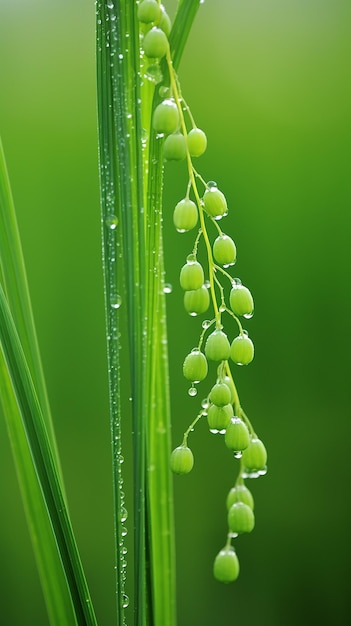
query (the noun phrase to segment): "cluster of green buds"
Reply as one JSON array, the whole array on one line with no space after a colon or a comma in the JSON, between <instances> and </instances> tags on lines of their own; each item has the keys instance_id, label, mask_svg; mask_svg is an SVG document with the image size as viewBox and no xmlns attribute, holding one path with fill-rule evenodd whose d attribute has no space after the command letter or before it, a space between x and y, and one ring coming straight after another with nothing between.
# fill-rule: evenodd
<instances>
[{"instance_id":1,"label":"cluster of green buds","mask_svg":"<svg viewBox=\"0 0 351 626\"><path fill-rule=\"evenodd\" d=\"M161 102L154 108L152 124L154 130L163 141L163 152L165 160L187 160L188 182L184 195L175 206L173 216L174 226L179 233L185 233L197 227L195 241L180 272L180 285L184 292L184 307L188 314L195 317L212 310L212 318L203 320L198 342L185 358L183 365L183 375L190 383L189 396L197 397L197 384L208 377L209 362L216 363L216 373L207 397L202 401L200 410L185 432L182 443L172 451L170 462L172 471L177 474L187 474L193 469L194 457L188 443L188 437L199 421L207 421L210 432L222 434L226 448L239 460L239 469L236 480L227 497L228 531L226 544L216 557L214 563L214 575L217 580L227 583L237 579L240 565L231 541L242 533L251 532L254 527L253 498L244 480L266 474L267 453L263 442L259 439L241 405L231 367L248 365L254 359L254 346L242 324L242 319L250 319L255 311L251 291L227 271L236 263L236 246L232 238L221 229L220 222L229 213L225 195L213 181L206 182L193 165L193 159L201 156L207 148L206 132L197 127L189 107L182 96L178 79L173 67L168 40L170 22L163 6L156 0L142 0L138 7L138 17L144 26L143 51L148 58L157 62L165 57L169 76L169 87L160 87ZM198 258L199 246L203 246L206 261L203 265ZM211 241L211 229L215 234Z\"/></svg>"}]
</instances>

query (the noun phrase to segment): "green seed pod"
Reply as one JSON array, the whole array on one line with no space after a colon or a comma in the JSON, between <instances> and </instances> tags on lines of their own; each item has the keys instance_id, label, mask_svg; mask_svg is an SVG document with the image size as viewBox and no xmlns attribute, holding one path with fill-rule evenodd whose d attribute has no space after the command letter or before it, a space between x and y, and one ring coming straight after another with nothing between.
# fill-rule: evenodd
<instances>
[{"instance_id":1,"label":"green seed pod","mask_svg":"<svg viewBox=\"0 0 351 626\"><path fill-rule=\"evenodd\" d=\"M186 142L183 134L179 132L170 134L165 140L164 145L164 157L168 160L181 160L185 159L186 155Z\"/></svg>"},{"instance_id":2,"label":"green seed pod","mask_svg":"<svg viewBox=\"0 0 351 626\"><path fill-rule=\"evenodd\" d=\"M227 266L235 264L236 258L236 247L234 242L231 237L226 235L222 235L217 237L213 245L213 254L216 261L219 264Z\"/></svg>"},{"instance_id":3,"label":"green seed pod","mask_svg":"<svg viewBox=\"0 0 351 626\"><path fill-rule=\"evenodd\" d=\"M225 376L223 380L224 383L229 387L231 394L231 403L233 404L235 400L236 397L235 388L233 381L229 376Z\"/></svg>"},{"instance_id":4,"label":"green seed pod","mask_svg":"<svg viewBox=\"0 0 351 626\"><path fill-rule=\"evenodd\" d=\"M242 460L244 466L247 470L252 471L257 471L264 470L266 466L267 460L267 452L265 447L263 443L260 439L256 438L252 438L250 443L248 447L243 451Z\"/></svg>"},{"instance_id":5,"label":"green seed pod","mask_svg":"<svg viewBox=\"0 0 351 626\"><path fill-rule=\"evenodd\" d=\"M227 335L222 331L217 329L210 334L207 339L205 346L205 351L206 357L210 360L219 361L228 360L230 353L230 344Z\"/></svg>"},{"instance_id":6,"label":"green seed pod","mask_svg":"<svg viewBox=\"0 0 351 626\"><path fill-rule=\"evenodd\" d=\"M224 194L220 190L215 187L206 190L203 199L204 207L209 216L219 219L228 212L227 203Z\"/></svg>"},{"instance_id":7,"label":"green seed pod","mask_svg":"<svg viewBox=\"0 0 351 626\"><path fill-rule=\"evenodd\" d=\"M190 448L185 446L179 446L172 451L170 462L171 470L177 474L188 474L192 470L194 463L194 459L193 454Z\"/></svg>"},{"instance_id":8,"label":"green seed pod","mask_svg":"<svg viewBox=\"0 0 351 626\"><path fill-rule=\"evenodd\" d=\"M158 27L162 29L168 38L170 34L172 25L171 20L165 9L163 5L161 5L161 17L158 23Z\"/></svg>"},{"instance_id":9,"label":"green seed pod","mask_svg":"<svg viewBox=\"0 0 351 626\"><path fill-rule=\"evenodd\" d=\"M196 261L188 261L182 268L180 274L180 284L183 289L187 291L200 289L200 288L204 283L204 274L203 269L200 263Z\"/></svg>"},{"instance_id":10,"label":"green seed pod","mask_svg":"<svg viewBox=\"0 0 351 626\"><path fill-rule=\"evenodd\" d=\"M209 398L212 403L218 406L223 406L231 403L231 392L228 386L224 383L216 383L212 388L209 395Z\"/></svg>"},{"instance_id":11,"label":"green seed pod","mask_svg":"<svg viewBox=\"0 0 351 626\"><path fill-rule=\"evenodd\" d=\"M250 506L249 506L244 503L239 501L232 505L228 512L228 525L231 532L239 534L252 531L254 527L255 523L255 519L254 514Z\"/></svg>"},{"instance_id":12,"label":"green seed pod","mask_svg":"<svg viewBox=\"0 0 351 626\"><path fill-rule=\"evenodd\" d=\"M189 353L186 357L183 366L183 373L186 379L194 383L200 382L206 378L208 371L208 366L206 358L204 354L200 350L196 349Z\"/></svg>"},{"instance_id":13,"label":"green seed pod","mask_svg":"<svg viewBox=\"0 0 351 626\"><path fill-rule=\"evenodd\" d=\"M222 549L216 557L214 562L214 566L213 570L214 576L219 582L227 583L234 582L238 578L240 569L238 559L236 553L232 547Z\"/></svg>"},{"instance_id":14,"label":"green seed pod","mask_svg":"<svg viewBox=\"0 0 351 626\"><path fill-rule=\"evenodd\" d=\"M237 417L233 417L227 427L225 435L225 442L228 448L234 451L241 451L245 449L249 446L250 442L250 437L248 429L245 423L241 419Z\"/></svg>"},{"instance_id":15,"label":"green seed pod","mask_svg":"<svg viewBox=\"0 0 351 626\"><path fill-rule=\"evenodd\" d=\"M150 58L161 58L165 56L169 47L168 39L165 33L160 28L154 27L149 31L147 32L144 38L143 43L143 48L146 55Z\"/></svg>"},{"instance_id":16,"label":"green seed pod","mask_svg":"<svg viewBox=\"0 0 351 626\"><path fill-rule=\"evenodd\" d=\"M155 0L143 0L138 7L137 15L139 21L146 24L157 21L160 17L161 13L159 3Z\"/></svg>"},{"instance_id":17,"label":"green seed pod","mask_svg":"<svg viewBox=\"0 0 351 626\"><path fill-rule=\"evenodd\" d=\"M184 306L187 312L192 316L198 315L206 312L209 307L210 303L210 298L209 291L204 284L203 286L196 290L185 291L184 296Z\"/></svg>"},{"instance_id":18,"label":"green seed pod","mask_svg":"<svg viewBox=\"0 0 351 626\"><path fill-rule=\"evenodd\" d=\"M210 430L217 431L224 431L227 427L233 415L233 408L231 404L228 404L224 406L218 406L213 404L209 407L207 415L208 423Z\"/></svg>"},{"instance_id":19,"label":"green seed pod","mask_svg":"<svg viewBox=\"0 0 351 626\"><path fill-rule=\"evenodd\" d=\"M245 335L240 335L234 339L231 345L230 357L236 364L241 365L247 365L253 360L254 356L254 345L250 338Z\"/></svg>"},{"instance_id":20,"label":"green seed pod","mask_svg":"<svg viewBox=\"0 0 351 626\"><path fill-rule=\"evenodd\" d=\"M207 138L205 132L198 128L194 128L187 134L187 143L189 152L192 157L198 157L202 155L205 151L207 146Z\"/></svg>"},{"instance_id":21,"label":"green seed pod","mask_svg":"<svg viewBox=\"0 0 351 626\"><path fill-rule=\"evenodd\" d=\"M179 125L179 114L177 106L174 100L170 99L164 99L155 109L153 116L153 126L154 130L158 133L163 133L168 134L172 133L176 131Z\"/></svg>"},{"instance_id":22,"label":"green seed pod","mask_svg":"<svg viewBox=\"0 0 351 626\"><path fill-rule=\"evenodd\" d=\"M174 210L173 219L174 224L178 232L186 232L190 230L196 226L198 219L198 210L195 203L188 198L184 198L177 204Z\"/></svg>"},{"instance_id":23,"label":"green seed pod","mask_svg":"<svg viewBox=\"0 0 351 626\"><path fill-rule=\"evenodd\" d=\"M226 501L227 510L229 510L234 503L238 502L242 502L247 505L253 510L254 508L254 502L252 494L248 488L244 485L239 485L232 488L229 492Z\"/></svg>"},{"instance_id":24,"label":"green seed pod","mask_svg":"<svg viewBox=\"0 0 351 626\"><path fill-rule=\"evenodd\" d=\"M230 293L230 305L232 310L234 314L242 316L248 318L252 317L254 308L253 298L251 293L248 288L242 285L234 285Z\"/></svg>"}]
</instances>

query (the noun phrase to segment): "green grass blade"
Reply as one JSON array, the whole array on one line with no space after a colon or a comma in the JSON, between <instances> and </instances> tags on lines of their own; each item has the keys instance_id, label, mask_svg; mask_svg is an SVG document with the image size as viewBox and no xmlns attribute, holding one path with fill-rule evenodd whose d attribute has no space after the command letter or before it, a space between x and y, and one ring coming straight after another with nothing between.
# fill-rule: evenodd
<instances>
[{"instance_id":1,"label":"green grass blade","mask_svg":"<svg viewBox=\"0 0 351 626\"><path fill-rule=\"evenodd\" d=\"M14 206L9 181L2 144L0 140L0 279L10 307L32 377L43 413L59 472L60 468L52 420L43 372L32 311L24 262Z\"/></svg>"},{"instance_id":2,"label":"green grass blade","mask_svg":"<svg viewBox=\"0 0 351 626\"><path fill-rule=\"evenodd\" d=\"M147 491L148 525L151 564L153 624L160 626L166 623L170 625L176 624L175 565L175 555L173 509L173 490L169 462L171 448L169 386L164 280L162 232L162 153L160 143L152 134L150 146L150 162L159 164L154 167L150 176L147 210L148 221L147 260L147 291L148 297L147 320L147 368L146 388L147 450L148 486Z\"/></svg>"},{"instance_id":3,"label":"green grass blade","mask_svg":"<svg viewBox=\"0 0 351 626\"><path fill-rule=\"evenodd\" d=\"M131 53L127 54L128 39L125 35L130 35L129 46L133 46L132 26L133 22L133 8L130 2L120 2L115 8L114 3L104 0L97 3L97 87L99 142L99 162L102 228L103 268L105 292L106 327L109 382L110 420L112 448L112 466L114 489L115 525L117 624L124 624L127 601L125 591L124 498L121 466L122 444L120 371L120 315L119 304L122 297L122 311L127 309L133 320L140 308L139 293L135 289L125 297L123 286L124 274L133 276L138 285L137 270L133 256L129 258L130 262L125 267L124 254L132 245L128 236L133 220L133 205L139 205L137 175L130 151L130 134L135 132L130 120L134 123L135 117L127 111L135 83L134 76L131 83L131 74L123 69L132 63ZM137 580L144 578L144 507L143 490L136 486L137 501L134 508L138 512L135 527L135 551L139 565L135 569ZM134 422L135 439L139 448L135 473L136 484L140 485L140 471L143 467L143 432L139 424ZM134 420L139 411L136 407L140 398L135 387L135 371L132 364L133 393L134 397L133 409ZM130 342L141 343L138 325L133 322L130 326ZM143 581L139 587L137 583L138 606L145 605Z\"/></svg>"},{"instance_id":4,"label":"green grass blade","mask_svg":"<svg viewBox=\"0 0 351 626\"><path fill-rule=\"evenodd\" d=\"M146 389L147 451L148 485L147 489L149 522L150 558L151 562L153 625L176 625L175 553L173 511L173 490L169 462L171 446L171 423L169 389L166 308L164 288L164 265L162 225L163 149L162 143L151 130L150 134L149 151L145 168L150 170L147 180L146 223L147 240L146 245L147 272L146 277L147 309L147 343ZM178 67L192 23L200 3L196 1L180 3L171 33L170 42L174 68ZM147 128L151 129L152 111L160 100L157 89L154 95L153 107L148 111L149 119ZM167 85L167 74L164 62L162 68ZM143 119L147 118L144 101Z\"/></svg>"},{"instance_id":5,"label":"green grass blade","mask_svg":"<svg viewBox=\"0 0 351 626\"><path fill-rule=\"evenodd\" d=\"M32 460L42 491L70 592L78 625L95 625L96 621L70 522L60 484L60 480L52 453L49 439L36 392L10 309L3 290L0 285L0 341L3 358L6 364L19 411L21 416L29 445Z\"/></svg>"},{"instance_id":6,"label":"green grass blade","mask_svg":"<svg viewBox=\"0 0 351 626\"><path fill-rule=\"evenodd\" d=\"M62 626L62 624L77 624L74 613L71 599L56 542L38 478L33 463L31 454L26 435L2 351L0 351L0 378L1 382L0 409L4 417L8 431L14 458L22 496L31 537L50 622L51 626Z\"/></svg>"},{"instance_id":7,"label":"green grass blade","mask_svg":"<svg viewBox=\"0 0 351 626\"><path fill-rule=\"evenodd\" d=\"M201 3L201 0L181 0L179 4L170 36L170 43L173 65L176 70L178 69L185 45L189 35L195 17Z\"/></svg>"}]
</instances>

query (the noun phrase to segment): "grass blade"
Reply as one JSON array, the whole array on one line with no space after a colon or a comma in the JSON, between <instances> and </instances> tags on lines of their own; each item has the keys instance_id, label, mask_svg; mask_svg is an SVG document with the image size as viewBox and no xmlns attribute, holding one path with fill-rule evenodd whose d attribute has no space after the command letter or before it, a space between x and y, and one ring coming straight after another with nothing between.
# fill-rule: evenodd
<instances>
[{"instance_id":1,"label":"grass blade","mask_svg":"<svg viewBox=\"0 0 351 626\"><path fill-rule=\"evenodd\" d=\"M1 383L0 408L6 422L14 458L22 496L35 555L45 599L50 623L53 626L62 626L62 624L77 624L74 613L71 599L56 542L38 478L33 463L31 454L26 435L2 351L0 351L0 377Z\"/></svg>"},{"instance_id":2,"label":"grass blade","mask_svg":"<svg viewBox=\"0 0 351 626\"><path fill-rule=\"evenodd\" d=\"M60 472L60 466L52 420L40 356L29 292L24 262L14 206L9 181L1 139L0 141L0 279L9 304L31 374L36 390L46 424L48 433L58 469Z\"/></svg>"},{"instance_id":3,"label":"grass blade","mask_svg":"<svg viewBox=\"0 0 351 626\"><path fill-rule=\"evenodd\" d=\"M0 340L3 358L6 363L9 376L28 441L33 464L38 478L45 502L70 592L78 625L95 625L96 621L80 560L63 496L59 477L51 449L50 443L37 395L8 303L3 290L0 285Z\"/></svg>"}]
</instances>

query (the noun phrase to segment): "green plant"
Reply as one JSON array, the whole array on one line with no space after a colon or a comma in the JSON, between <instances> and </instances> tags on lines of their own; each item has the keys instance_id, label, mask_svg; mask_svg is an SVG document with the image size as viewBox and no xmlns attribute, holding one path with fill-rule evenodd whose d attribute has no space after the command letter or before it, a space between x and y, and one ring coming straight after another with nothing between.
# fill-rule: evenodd
<instances>
[{"instance_id":1,"label":"green plant","mask_svg":"<svg viewBox=\"0 0 351 626\"><path fill-rule=\"evenodd\" d=\"M221 231L217 220L227 214L227 199L214 183L206 183L193 166L192 159L203 155L207 145L206 133L195 125L190 109L182 97L176 70L200 0L180 1L172 31L166 9L154 0L137 3L97 0L97 37L99 156L107 345L115 511L117 615L119 625L125 623L129 599L126 594L126 513L123 482L120 337L122 318L127 325L131 383L133 390L134 471L134 553L135 569L134 592L135 624L175 625L175 589L172 486L170 468L177 474L189 473L193 466L193 455L186 440L195 423L207 414L211 430L227 431L232 449L229 426L243 423L253 437L248 450L254 451L256 436L241 407L228 362L231 346L221 326L224 312L237 322L242 342L246 336L236 315L252 315L249 297L233 304L235 297L230 295L231 311L226 305L223 279L233 280L223 267L233 265L237 253L232 239ZM96 619L70 523L34 327L14 211L4 161L1 154L0 200L1 244L0 305L2 401L19 474L51 624L96 624ZM215 318L205 322L196 348L184 360L183 373L192 384L189 393L196 396L196 384L208 374L207 359L219 362L216 380L209 395L211 406L205 404L184 436L183 443L170 454L170 418L162 239L162 188L163 158L186 161L190 181L173 214L174 225L180 233L190 230L200 223L194 246L180 274L185 310L192 315L204 314L211 302ZM215 560L215 577L226 582L235 579L240 571L234 549L228 545ZM263 473L265 462L258 463L256 451L244 467ZM202 264L197 261L198 247L205 241L207 285ZM217 236L212 248L208 229L213 226ZM234 450L239 453L245 448L242 441ZM237 485L245 477L240 471ZM139 33L143 34L141 51ZM215 327L207 337L208 328Z\"/></svg>"}]
</instances>

